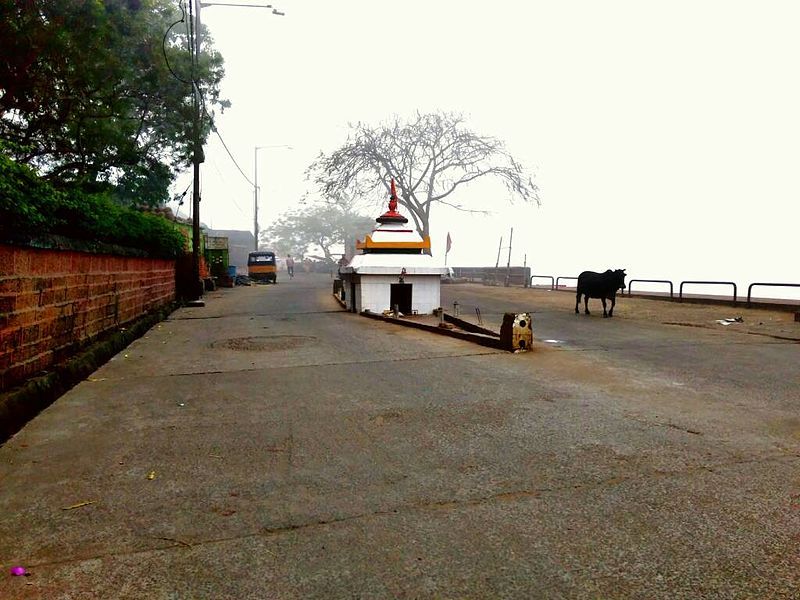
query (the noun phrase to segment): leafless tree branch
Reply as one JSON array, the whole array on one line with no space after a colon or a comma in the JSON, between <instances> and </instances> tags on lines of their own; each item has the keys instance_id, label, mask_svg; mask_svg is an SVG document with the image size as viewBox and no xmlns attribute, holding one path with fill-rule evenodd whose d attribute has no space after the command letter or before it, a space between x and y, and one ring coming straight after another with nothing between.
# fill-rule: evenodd
<instances>
[{"instance_id":1,"label":"leafless tree branch","mask_svg":"<svg viewBox=\"0 0 800 600\"><path fill-rule=\"evenodd\" d=\"M420 235L428 235L431 211L434 204L440 204L471 213L486 214L490 211L472 209L449 198L458 190L481 178L492 178L501 181L510 193L510 199L518 198L525 202L540 204L538 188L522 166L510 154L501 140L479 135L467 128L462 115L441 112L430 114L418 113L406 122L397 117L386 123L374 127L362 123L352 124L348 140L331 154L320 154L307 171L307 176L317 184L323 196L334 199L344 192L353 197L381 196L381 203L388 193L390 179L394 178L398 189L398 201L409 213Z\"/></svg>"}]
</instances>

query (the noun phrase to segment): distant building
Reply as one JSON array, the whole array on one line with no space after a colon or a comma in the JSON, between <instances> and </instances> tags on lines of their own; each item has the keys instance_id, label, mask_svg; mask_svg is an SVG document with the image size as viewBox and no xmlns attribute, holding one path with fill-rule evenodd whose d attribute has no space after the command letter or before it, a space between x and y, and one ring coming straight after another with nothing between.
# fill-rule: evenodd
<instances>
[{"instance_id":1,"label":"distant building","mask_svg":"<svg viewBox=\"0 0 800 600\"><path fill-rule=\"evenodd\" d=\"M220 230L209 229L206 234L213 237L228 237L229 261L229 265L237 267L237 274L246 274L248 254L254 250L254 237L253 232L249 231L233 230Z\"/></svg>"}]
</instances>

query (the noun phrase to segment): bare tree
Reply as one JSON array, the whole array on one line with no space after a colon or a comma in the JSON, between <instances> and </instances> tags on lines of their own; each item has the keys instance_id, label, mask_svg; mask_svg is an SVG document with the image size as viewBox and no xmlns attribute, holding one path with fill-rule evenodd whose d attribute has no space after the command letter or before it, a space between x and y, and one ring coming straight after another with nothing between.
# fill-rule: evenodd
<instances>
[{"instance_id":1,"label":"bare tree","mask_svg":"<svg viewBox=\"0 0 800 600\"><path fill-rule=\"evenodd\" d=\"M404 121L397 117L390 122L374 127L361 123L351 126L351 133L344 145L330 154L321 154L308 169L308 175L319 185L322 195L329 198L348 196L363 197L376 194L377 190L389 191L391 177L395 180L398 190L398 202L408 210L417 230L423 238L429 234L429 221L433 205L438 203L469 212L489 212L469 208L458 201L456 191L480 177L494 177L500 179L511 194L511 198L539 204L538 188L522 167L507 151L502 140L479 135L465 127L462 114L441 113L417 114L413 120Z\"/></svg>"}]
</instances>

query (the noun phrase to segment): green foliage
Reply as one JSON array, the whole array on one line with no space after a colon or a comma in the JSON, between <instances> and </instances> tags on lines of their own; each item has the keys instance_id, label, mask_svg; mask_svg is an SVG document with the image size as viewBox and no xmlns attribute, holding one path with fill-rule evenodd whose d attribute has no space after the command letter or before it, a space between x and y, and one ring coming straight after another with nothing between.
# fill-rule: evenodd
<instances>
[{"instance_id":1,"label":"green foliage","mask_svg":"<svg viewBox=\"0 0 800 600\"><path fill-rule=\"evenodd\" d=\"M141 212L114 202L108 192L87 194L74 190L66 191L58 190L35 174L29 167L17 163L4 154L0 152L0 238L41 238L47 235L59 235L73 239L112 244L143 250L154 256L174 258L183 251L184 237L172 223L160 216Z\"/></svg>"},{"instance_id":2,"label":"green foliage","mask_svg":"<svg viewBox=\"0 0 800 600\"><path fill-rule=\"evenodd\" d=\"M38 231L52 224L53 210L61 196L48 184L40 179L30 168L18 164L0 151L0 228L5 232L29 233ZM34 203L30 198L37 198Z\"/></svg>"},{"instance_id":3,"label":"green foliage","mask_svg":"<svg viewBox=\"0 0 800 600\"><path fill-rule=\"evenodd\" d=\"M291 211L282 216L279 221L266 232L264 238L269 241L269 246L280 255L292 254L297 257L306 256L324 260L332 264L336 262L333 251L333 246L342 246L358 237L362 237L373 229L375 224L375 220L353 212L352 207L346 203L342 205L328 204L312 206L302 210ZM322 256L308 253L322 251Z\"/></svg>"},{"instance_id":4,"label":"green foliage","mask_svg":"<svg viewBox=\"0 0 800 600\"><path fill-rule=\"evenodd\" d=\"M212 48L208 34L203 34L203 51L193 68L186 35L188 17L173 0L42 0L35 2L0 0L0 81L0 139L16 143L12 155L17 161L30 165L59 189L74 188L92 192L102 189L112 190L116 199L138 205L164 203L174 172L188 163L193 147L193 91L191 81L195 81L208 111L228 105L219 98L219 84L223 75L222 58ZM202 143L210 129L210 119L204 117L200 126Z\"/></svg>"}]
</instances>

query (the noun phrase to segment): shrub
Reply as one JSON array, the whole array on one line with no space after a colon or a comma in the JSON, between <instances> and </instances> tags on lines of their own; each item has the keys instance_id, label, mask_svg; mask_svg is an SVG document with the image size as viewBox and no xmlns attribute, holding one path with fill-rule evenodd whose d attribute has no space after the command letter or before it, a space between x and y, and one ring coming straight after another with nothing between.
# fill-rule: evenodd
<instances>
[{"instance_id":1,"label":"shrub","mask_svg":"<svg viewBox=\"0 0 800 600\"><path fill-rule=\"evenodd\" d=\"M183 252L184 238L173 223L160 216L121 206L113 201L109 192L87 194L72 190L61 192L36 175L28 166L18 164L0 151L0 237L18 239L22 237L39 238L48 235L59 235L78 240L118 245L142 250L153 256L172 258Z\"/></svg>"}]
</instances>

